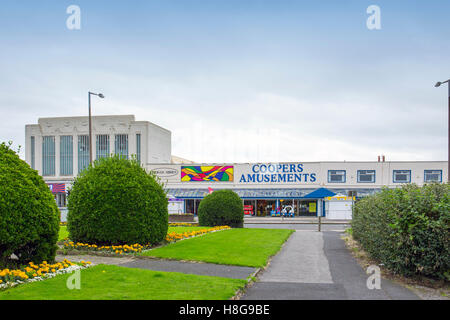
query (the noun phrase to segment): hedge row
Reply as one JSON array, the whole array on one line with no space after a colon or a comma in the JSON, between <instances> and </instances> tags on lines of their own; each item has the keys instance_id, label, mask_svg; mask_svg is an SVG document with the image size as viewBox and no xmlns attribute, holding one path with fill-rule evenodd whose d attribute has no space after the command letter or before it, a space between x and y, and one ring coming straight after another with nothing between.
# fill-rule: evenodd
<instances>
[{"instance_id":1,"label":"hedge row","mask_svg":"<svg viewBox=\"0 0 450 320\"><path fill-rule=\"evenodd\" d=\"M353 236L370 256L384 265L395 273L407 276L416 275L421 275L434 278L450 280L450 237L449 233L450 221L450 185L433 183L419 187L413 183L394 189L383 188L381 192L364 198L356 203L354 207L352 226Z\"/></svg>"}]
</instances>

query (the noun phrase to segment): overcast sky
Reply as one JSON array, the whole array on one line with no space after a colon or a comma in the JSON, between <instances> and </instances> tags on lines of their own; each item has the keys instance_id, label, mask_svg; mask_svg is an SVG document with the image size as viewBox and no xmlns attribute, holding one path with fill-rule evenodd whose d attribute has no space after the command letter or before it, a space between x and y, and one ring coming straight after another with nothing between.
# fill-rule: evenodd
<instances>
[{"instance_id":1,"label":"overcast sky","mask_svg":"<svg viewBox=\"0 0 450 320\"><path fill-rule=\"evenodd\" d=\"M25 145L25 124L37 123L37 118L87 115L87 91L102 92L107 98L92 100L94 115L134 114L137 120L148 120L172 131L172 154L199 162L314 161L376 161L378 155L385 154L387 160L447 160L447 87L434 88L434 83L450 78L450 1L261 1L239 0L81 1L14 1L0 2L0 141L13 140L15 145ZM81 9L81 30L67 29L67 7L74 4ZM381 11L381 30L368 30L366 22L370 15L365 10L371 5L378 5Z\"/></svg>"}]
</instances>

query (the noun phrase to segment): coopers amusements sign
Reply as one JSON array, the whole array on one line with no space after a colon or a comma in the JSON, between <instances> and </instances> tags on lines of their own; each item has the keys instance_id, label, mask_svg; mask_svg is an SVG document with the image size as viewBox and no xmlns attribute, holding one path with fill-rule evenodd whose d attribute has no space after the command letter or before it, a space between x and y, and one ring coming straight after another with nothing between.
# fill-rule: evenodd
<instances>
[{"instance_id":1,"label":"coopers amusements sign","mask_svg":"<svg viewBox=\"0 0 450 320\"><path fill-rule=\"evenodd\" d=\"M239 179L239 183L301 183L316 182L317 177L315 172L305 172L302 163L293 164L285 163L269 163L265 164L254 164L250 166L250 172L246 173L242 173Z\"/></svg>"}]
</instances>

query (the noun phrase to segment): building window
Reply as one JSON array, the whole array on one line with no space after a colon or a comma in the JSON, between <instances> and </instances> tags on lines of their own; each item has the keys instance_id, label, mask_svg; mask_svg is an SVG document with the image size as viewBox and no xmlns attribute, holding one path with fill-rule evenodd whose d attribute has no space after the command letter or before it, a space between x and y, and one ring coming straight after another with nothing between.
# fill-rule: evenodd
<instances>
[{"instance_id":1,"label":"building window","mask_svg":"<svg viewBox=\"0 0 450 320\"><path fill-rule=\"evenodd\" d=\"M138 162L140 163L141 161L141 134L136 134L136 157Z\"/></svg>"},{"instance_id":2,"label":"building window","mask_svg":"<svg viewBox=\"0 0 450 320\"><path fill-rule=\"evenodd\" d=\"M42 171L44 176L50 176L55 175L55 136L44 136L43 138L42 151L42 157L43 169Z\"/></svg>"},{"instance_id":3,"label":"building window","mask_svg":"<svg viewBox=\"0 0 450 320\"><path fill-rule=\"evenodd\" d=\"M328 170L328 183L345 183L346 181L346 171L344 170Z\"/></svg>"},{"instance_id":4,"label":"building window","mask_svg":"<svg viewBox=\"0 0 450 320\"><path fill-rule=\"evenodd\" d=\"M35 137L33 136L31 136L31 168L34 169L35 169Z\"/></svg>"},{"instance_id":5,"label":"building window","mask_svg":"<svg viewBox=\"0 0 450 320\"><path fill-rule=\"evenodd\" d=\"M115 135L115 153L128 159L128 135L126 134L119 134Z\"/></svg>"},{"instance_id":6,"label":"building window","mask_svg":"<svg viewBox=\"0 0 450 320\"><path fill-rule=\"evenodd\" d=\"M78 137L78 173L79 173L89 166L90 161L89 150L89 136L87 135L81 135L79 136Z\"/></svg>"},{"instance_id":7,"label":"building window","mask_svg":"<svg viewBox=\"0 0 450 320\"><path fill-rule=\"evenodd\" d=\"M110 151L110 142L109 135L97 135L96 138L96 159L104 158L109 156Z\"/></svg>"},{"instance_id":8,"label":"building window","mask_svg":"<svg viewBox=\"0 0 450 320\"><path fill-rule=\"evenodd\" d=\"M71 136L61 136L60 139L60 175L73 175L73 137Z\"/></svg>"},{"instance_id":9,"label":"building window","mask_svg":"<svg viewBox=\"0 0 450 320\"><path fill-rule=\"evenodd\" d=\"M358 170L357 173L357 182L360 183L375 183L375 170Z\"/></svg>"},{"instance_id":10,"label":"building window","mask_svg":"<svg viewBox=\"0 0 450 320\"><path fill-rule=\"evenodd\" d=\"M442 170L425 170L424 173L424 182L442 182Z\"/></svg>"},{"instance_id":11,"label":"building window","mask_svg":"<svg viewBox=\"0 0 450 320\"><path fill-rule=\"evenodd\" d=\"M393 182L396 183L410 183L411 181L411 170L394 170L393 173Z\"/></svg>"}]
</instances>

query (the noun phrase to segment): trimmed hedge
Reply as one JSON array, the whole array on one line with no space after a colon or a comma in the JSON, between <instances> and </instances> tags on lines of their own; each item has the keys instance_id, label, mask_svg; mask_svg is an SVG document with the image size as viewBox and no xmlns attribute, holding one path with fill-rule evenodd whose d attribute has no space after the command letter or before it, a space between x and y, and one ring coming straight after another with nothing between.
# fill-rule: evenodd
<instances>
[{"instance_id":1,"label":"trimmed hedge","mask_svg":"<svg viewBox=\"0 0 450 320\"><path fill-rule=\"evenodd\" d=\"M231 190L217 190L208 195L200 202L198 210L199 226L220 226L227 225L231 227L243 227L244 215L243 204L241 198L236 193Z\"/></svg>"},{"instance_id":2,"label":"trimmed hedge","mask_svg":"<svg viewBox=\"0 0 450 320\"><path fill-rule=\"evenodd\" d=\"M111 157L103 158L95 161L93 166L90 166L82 172L75 179L68 198L68 210L67 225L71 241L95 244L109 245L118 244L145 244L149 243L153 244L161 242L165 238L168 228L168 201L163 187L152 173L147 173L134 158L132 161L116 155Z\"/></svg>"},{"instance_id":3,"label":"trimmed hedge","mask_svg":"<svg viewBox=\"0 0 450 320\"><path fill-rule=\"evenodd\" d=\"M3 142L0 146L0 269L33 262L37 264L45 260L54 261L57 248L60 214L53 196L49 188L37 171L33 169L12 150ZM10 260L12 254L18 257L18 260Z\"/></svg>"},{"instance_id":4,"label":"trimmed hedge","mask_svg":"<svg viewBox=\"0 0 450 320\"><path fill-rule=\"evenodd\" d=\"M369 254L373 258L382 263L389 269L404 276L421 275L434 278L450 280L450 236L449 232L450 224L450 185L433 183L419 187L413 183L394 189L383 188L381 192L364 198L356 203L354 207L352 226L353 236Z\"/></svg>"}]
</instances>

